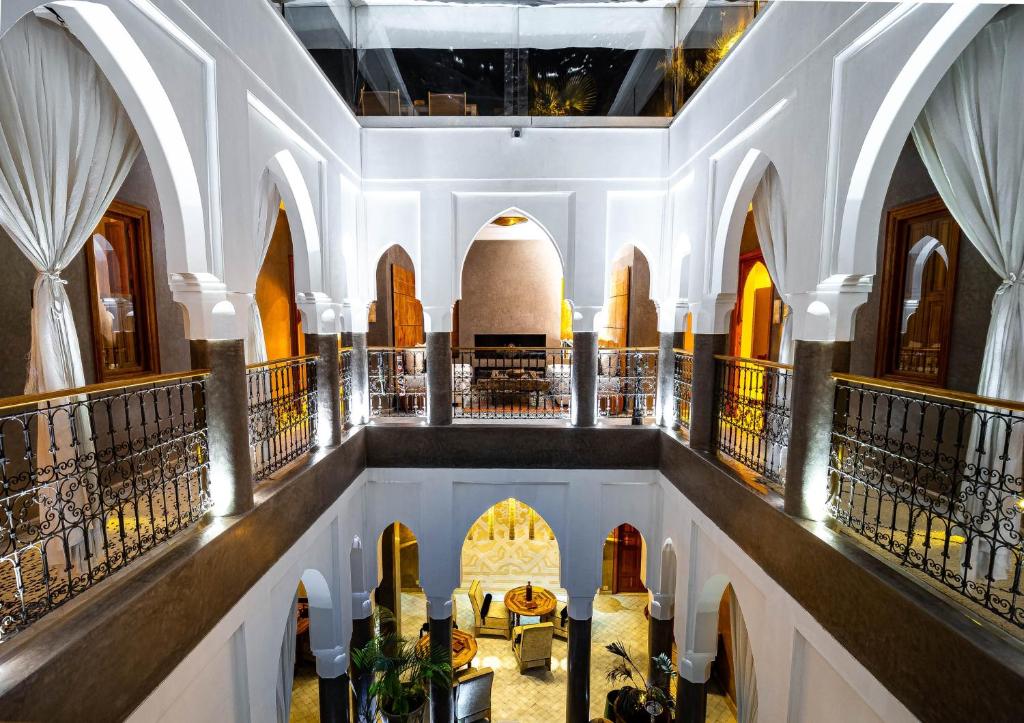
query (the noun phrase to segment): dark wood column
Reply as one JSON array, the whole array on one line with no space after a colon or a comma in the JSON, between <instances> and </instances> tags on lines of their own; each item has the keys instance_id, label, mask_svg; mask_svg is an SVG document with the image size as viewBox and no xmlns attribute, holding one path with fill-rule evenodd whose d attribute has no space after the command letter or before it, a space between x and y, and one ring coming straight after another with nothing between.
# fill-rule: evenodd
<instances>
[{"instance_id":1,"label":"dark wood column","mask_svg":"<svg viewBox=\"0 0 1024 723\"><path fill-rule=\"evenodd\" d=\"M568 639L567 644L568 654L566 723L587 723L590 719L590 704L589 697L591 658L591 641L592 619L576 620L571 615L568 619Z\"/></svg>"},{"instance_id":2,"label":"dark wood column","mask_svg":"<svg viewBox=\"0 0 1024 723\"><path fill-rule=\"evenodd\" d=\"M649 639L649 657L648 661L649 677L652 683L663 689L666 693L670 693L670 682L667 676L656 671L652 659L658 655L663 654L671 658L672 645L674 635L672 618L664 619L658 619L652 614L649 619L648 635Z\"/></svg>"},{"instance_id":3,"label":"dark wood column","mask_svg":"<svg viewBox=\"0 0 1024 723\"><path fill-rule=\"evenodd\" d=\"M349 678L346 673L335 678L318 678L320 719L321 723L350 723L349 687Z\"/></svg>"},{"instance_id":4,"label":"dark wood column","mask_svg":"<svg viewBox=\"0 0 1024 723\"><path fill-rule=\"evenodd\" d=\"M350 672L352 683L352 694L353 704L352 719L358 723L372 723L373 717L369 697L369 687L372 680L372 672L356 670L352 665ZM371 639L373 635L373 617L353 619L353 626L350 649L354 650L364 647Z\"/></svg>"},{"instance_id":5,"label":"dark wood column","mask_svg":"<svg viewBox=\"0 0 1024 723\"><path fill-rule=\"evenodd\" d=\"M706 683L693 683L679 676L677 684L676 723L705 723L707 707L707 696Z\"/></svg>"},{"instance_id":6,"label":"dark wood column","mask_svg":"<svg viewBox=\"0 0 1024 723\"><path fill-rule=\"evenodd\" d=\"M430 689L430 717L431 723L451 723L453 712L452 686L450 681L442 683L432 683ZM431 648L441 647L446 652L448 664L451 665L452 625L452 619L450 616L442 619L429 618L428 622Z\"/></svg>"}]
</instances>

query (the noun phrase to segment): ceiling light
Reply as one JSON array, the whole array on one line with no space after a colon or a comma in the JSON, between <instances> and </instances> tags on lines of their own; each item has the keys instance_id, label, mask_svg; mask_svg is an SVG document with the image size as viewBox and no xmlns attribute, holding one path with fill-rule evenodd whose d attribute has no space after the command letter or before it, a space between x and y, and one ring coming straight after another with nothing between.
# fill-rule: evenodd
<instances>
[{"instance_id":1,"label":"ceiling light","mask_svg":"<svg viewBox=\"0 0 1024 723\"><path fill-rule=\"evenodd\" d=\"M526 216L511 215L507 216L500 216L494 219L493 223L494 225L506 227L516 225L527 222L529 220Z\"/></svg>"}]
</instances>

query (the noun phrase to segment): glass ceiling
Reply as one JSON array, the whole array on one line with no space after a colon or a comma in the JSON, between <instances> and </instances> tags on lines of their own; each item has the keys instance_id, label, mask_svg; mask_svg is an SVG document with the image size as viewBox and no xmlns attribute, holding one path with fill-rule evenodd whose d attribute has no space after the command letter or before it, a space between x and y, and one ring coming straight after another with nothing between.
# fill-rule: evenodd
<instances>
[{"instance_id":1,"label":"glass ceiling","mask_svg":"<svg viewBox=\"0 0 1024 723\"><path fill-rule=\"evenodd\" d=\"M673 117L740 38L750 23L769 3L752 0L723 0L664 2L534 0L530 2L399 0L271 0L354 112L364 116L564 116Z\"/></svg>"}]
</instances>

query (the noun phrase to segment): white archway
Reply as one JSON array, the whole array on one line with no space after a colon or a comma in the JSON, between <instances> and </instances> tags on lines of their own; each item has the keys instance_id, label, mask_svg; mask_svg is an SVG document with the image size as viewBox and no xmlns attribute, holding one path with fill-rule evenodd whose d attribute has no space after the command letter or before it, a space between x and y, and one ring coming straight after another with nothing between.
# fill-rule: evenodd
<instances>
[{"instance_id":1,"label":"white archway","mask_svg":"<svg viewBox=\"0 0 1024 723\"><path fill-rule=\"evenodd\" d=\"M294 281L297 293L322 291L323 286L321 242L315 211L309 190L298 164L292 153L286 149L275 153L267 162L263 173L268 175L280 194L285 210L296 262L294 266ZM257 180L257 189L264 187L264 178Z\"/></svg>"},{"instance_id":2,"label":"white archway","mask_svg":"<svg viewBox=\"0 0 1024 723\"><path fill-rule=\"evenodd\" d=\"M505 216L521 216L529 220L546 238L551 244L554 249L558 259L563 278L566 278L566 262L562 250L545 224L532 214L516 206L510 206L492 216L478 227L471 237L464 243L460 243L458 251L456 255L453 279L454 287L454 300L462 298L462 278L469 252L472 246L486 229L499 218Z\"/></svg>"},{"instance_id":3,"label":"white archway","mask_svg":"<svg viewBox=\"0 0 1024 723\"><path fill-rule=\"evenodd\" d=\"M852 174L843 210L838 239L829 263L830 274L853 275L873 274L875 270L879 220L882 215L884 200L898 157L913 126L933 91L952 65L974 38L1003 6L997 4L952 3L910 56L896 77L879 107L865 137Z\"/></svg>"},{"instance_id":4,"label":"white archway","mask_svg":"<svg viewBox=\"0 0 1024 723\"><path fill-rule=\"evenodd\" d=\"M199 184L189 149L172 103L144 53L109 6L80 0L59 0L43 6L56 12L66 28L82 45L94 60L116 93L136 131L151 168L163 218L168 269L173 273L208 274L213 268Z\"/></svg>"}]
</instances>

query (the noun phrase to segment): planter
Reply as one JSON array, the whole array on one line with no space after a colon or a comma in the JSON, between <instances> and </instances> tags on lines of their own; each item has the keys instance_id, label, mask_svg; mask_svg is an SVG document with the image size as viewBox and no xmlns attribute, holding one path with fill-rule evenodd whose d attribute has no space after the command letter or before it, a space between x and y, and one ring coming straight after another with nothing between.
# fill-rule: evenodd
<instances>
[{"instance_id":1,"label":"planter","mask_svg":"<svg viewBox=\"0 0 1024 723\"><path fill-rule=\"evenodd\" d=\"M418 708L405 715L392 715L382 711L381 714L385 723L425 723L426 701L423 701Z\"/></svg>"},{"instance_id":2,"label":"planter","mask_svg":"<svg viewBox=\"0 0 1024 723\"><path fill-rule=\"evenodd\" d=\"M633 696L625 695L622 690L609 693L609 701L613 708L611 719L616 723L652 723L652 718L645 710L633 708L628 702ZM671 712L667 710L653 718L654 723L672 723ZM617 693L613 699L612 693Z\"/></svg>"}]
</instances>

